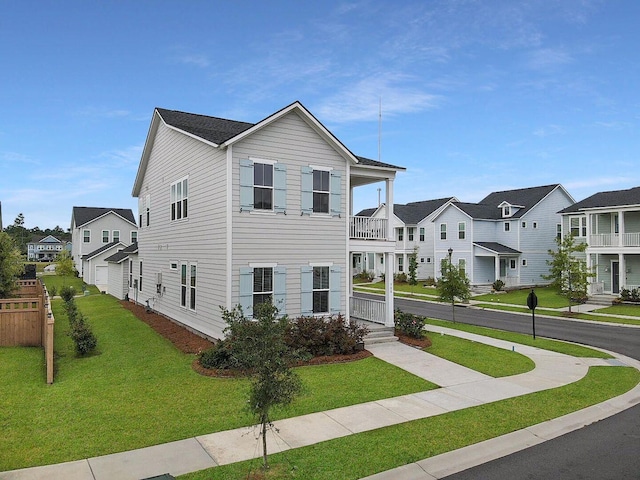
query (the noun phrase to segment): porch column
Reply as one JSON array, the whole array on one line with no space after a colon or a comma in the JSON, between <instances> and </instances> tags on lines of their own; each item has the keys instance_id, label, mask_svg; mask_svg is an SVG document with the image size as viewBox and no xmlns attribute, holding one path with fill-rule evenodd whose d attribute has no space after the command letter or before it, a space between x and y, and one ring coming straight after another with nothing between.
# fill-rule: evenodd
<instances>
[{"instance_id":1,"label":"porch column","mask_svg":"<svg viewBox=\"0 0 640 480\"><path fill-rule=\"evenodd\" d=\"M624 253L620 253L618 254L619 260L619 289L626 288L626 271L625 258Z\"/></svg>"},{"instance_id":2,"label":"porch column","mask_svg":"<svg viewBox=\"0 0 640 480\"><path fill-rule=\"evenodd\" d=\"M495 276L494 281L500 279L500 259L498 255L497 254L494 258L494 269L495 271L494 278Z\"/></svg>"},{"instance_id":3,"label":"porch column","mask_svg":"<svg viewBox=\"0 0 640 480\"><path fill-rule=\"evenodd\" d=\"M621 246L625 246L624 235L625 237L625 227L624 214L623 210L618 212L619 232L619 245Z\"/></svg>"},{"instance_id":4,"label":"porch column","mask_svg":"<svg viewBox=\"0 0 640 480\"><path fill-rule=\"evenodd\" d=\"M393 282L395 253L391 252L387 252L385 262L385 326L390 327L394 327L394 286Z\"/></svg>"},{"instance_id":5,"label":"porch column","mask_svg":"<svg viewBox=\"0 0 640 480\"><path fill-rule=\"evenodd\" d=\"M395 266L395 254L393 250L386 253L385 266L385 326L390 327L394 327L394 287L393 282ZM385 180L387 231L387 240L391 242L395 242L395 233L392 228L392 218L394 213L393 194L393 179L388 178Z\"/></svg>"}]
</instances>

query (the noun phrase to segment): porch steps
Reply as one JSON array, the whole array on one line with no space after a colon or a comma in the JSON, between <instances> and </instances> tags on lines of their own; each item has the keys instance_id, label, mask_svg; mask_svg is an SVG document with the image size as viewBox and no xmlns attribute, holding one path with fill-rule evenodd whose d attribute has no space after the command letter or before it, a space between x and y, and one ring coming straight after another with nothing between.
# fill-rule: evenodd
<instances>
[{"instance_id":1,"label":"porch steps","mask_svg":"<svg viewBox=\"0 0 640 480\"><path fill-rule=\"evenodd\" d=\"M384 325L380 325L367 322L366 321L366 325L369 330L369 332L364 340L365 348L369 345L377 344L394 342L398 341L398 337L394 336L394 327L385 327Z\"/></svg>"},{"instance_id":2,"label":"porch steps","mask_svg":"<svg viewBox=\"0 0 640 480\"><path fill-rule=\"evenodd\" d=\"M472 293L472 294L477 295L487 294L492 292L494 290L493 289L492 285L472 285L470 289Z\"/></svg>"},{"instance_id":3,"label":"porch steps","mask_svg":"<svg viewBox=\"0 0 640 480\"><path fill-rule=\"evenodd\" d=\"M599 295L593 295L589 297L587 303L592 304L606 306L612 306L613 300L618 297L614 295L598 294Z\"/></svg>"}]
</instances>

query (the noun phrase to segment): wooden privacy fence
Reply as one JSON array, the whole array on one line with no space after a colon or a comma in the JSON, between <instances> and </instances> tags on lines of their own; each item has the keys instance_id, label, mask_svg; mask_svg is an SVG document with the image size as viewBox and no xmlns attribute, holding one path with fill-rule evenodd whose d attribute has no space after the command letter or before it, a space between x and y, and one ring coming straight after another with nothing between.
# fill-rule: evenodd
<instances>
[{"instance_id":1,"label":"wooden privacy fence","mask_svg":"<svg viewBox=\"0 0 640 480\"><path fill-rule=\"evenodd\" d=\"M48 293L40 280L22 280L18 282L20 286L17 298L0 299L0 347L7 346L40 346L44 347L47 376L47 383L53 383L53 346L54 318L52 314Z\"/></svg>"}]
</instances>

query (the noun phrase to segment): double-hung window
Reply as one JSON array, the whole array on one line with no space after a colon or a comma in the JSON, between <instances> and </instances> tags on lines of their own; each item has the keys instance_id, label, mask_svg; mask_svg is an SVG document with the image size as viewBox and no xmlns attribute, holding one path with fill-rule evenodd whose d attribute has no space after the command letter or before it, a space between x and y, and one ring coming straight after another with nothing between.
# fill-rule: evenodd
<instances>
[{"instance_id":1,"label":"double-hung window","mask_svg":"<svg viewBox=\"0 0 640 480\"><path fill-rule=\"evenodd\" d=\"M404 237L404 229L405 228L401 227L397 229L397 241L403 241Z\"/></svg>"},{"instance_id":2,"label":"double-hung window","mask_svg":"<svg viewBox=\"0 0 640 480\"><path fill-rule=\"evenodd\" d=\"M273 295L273 267L257 267L253 269L253 304L254 312L257 305L272 301Z\"/></svg>"},{"instance_id":3,"label":"double-hung window","mask_svg":"<svg viewBox=\"0 0 640 480\"><path fill-rule=\"evenodd\" d=\"M586 217L571 217L570 221L571 235L575 237L586 237Z\"/></svg>"},{"instance_id":4,"label":"double-hung window","mask_svg":"<svg viewBox=\"0 0 640 480\"><path fill-rule=\"evenodd\" d=\"M408 227L407 230L408 237L408 241L413 241L414 239L414 227Z\"/></svg>"},{"instance_id":5,"label":"double-hung window","mask_svg":"<svg viewBox=\"0 0 640 480\"><path fill-rule=\"evenodd\" d=\"M139 263L139 276L138 287L139 291L142 291L143 289L142 285L143 273L143 263L141 260Z\"/></svg>"},{"instance_id":6,"label":"double-hung window","mask_svg":"<svg viewBox=\"0 0 640 480\"><path fill-rule=\"evenodd\" d=\"M180 302L181 306L189 309L195 311L196 307L197 269L197 264L181 263L181 277L180 281L181 285L181 293Z\"/></svg>"},{"instance_id":7,"label":"double-hung window","mask_svg":"<svg viewBox=\"0 0 640 480\"><path fill-rule=\"evenodd\" d=\"M329 213L330 185L330 172L323 170L313 170L313 213Z\"/></svg>"},{"instance_id":8,"label":"double-hung window","mask_svg":"<svg viewBox=\"0 0 640 480\"><path fill-rule=\"evenodd\" d=\"M255 162L253 165L254 181L254 197L253 208L257 210L273 210L273 164L268 164Z\"/></svg>"},{"instance_id":9,"label":"double-hung window","mask_svg":"<svg viewBox=\"0 0 640 480\"><path fill-rule=\"evenodd\" d=\"M83 230L83 243L90 243L91 239L90 230Z\"/></svg>"},{"instance_id":10,"label":"double-hung window","mask_svg":"<svg viewBox=\"0 0 640 480\"><path fill-rule=\"evenodd\" d=\"M313 313L329 313L329 266L313 266Z\"/></svg>"},{"instance_id":11,"label":"double-hung window","mask_svg":"<svg viewBox=\"0 0 640 480\"><path fill-rule=\"evenodd\" d=\"M441 225L440 223L440 239L442 240L446 240L447 238L447 225L446 223L442 223Z\"/></svg>"},{"instance_id":12,"label":"double-hung window","mask_svg":"<svg viewBox=\"0 0 640 480\"><path fill-rule=\"evenodd\" d=\"M171 184L170 191L171 219L173 221L185 218L188 216L188 178L184 178ZM147 214L148 216L148 204L147 206ZM147 224L149 220L147 216Z\"/></svg>"},{"instance_id":13,"label":"double-hung window","mask_svg":"<svg viewBox=\"0 0 640 480\"><path fill-rule=\"evenodd\" d=\"M420 227L419 232L419 240L420 242L424 242L425 240L425 229L424 227Z\"/></svg>"},{"instance_id":14,"label":"double-hung window","mask_svg":"<svg viewBox=\"0 0 640 480\"><path fill-rule=\"evenodd\" d=\"M109 243L109 230L103 230L102 233L102 243Z\"/></svg>"},{"instance_id":15,"label":"double-hung window","mask_svg":"<svg viewBox=\"0 0 640 480\"><path fill-rule=\"evenodd\" d=\"M137 241L137 231L131 231L130 234L131 243L136 243Z\"/></svg>"},{"instance_id":16,"label":"double-hung window","mask_svg":"<svg viewBox=\"0 0 640 480\"><path fill-rule=\"evenodd\" d=\"M509 232L510 230L510 222L504 222L504 230L505 232Z\"/></svg>"},{"instance_id":17,"label":"double-hung window","mask_svg":"<svg viewBox=\"0 0 640 480\"><path fill-rule=\"evenodd\" d=\"M133 286L133 260L130 259L129 262L129 271L128 280L129 288L132 288Z\"/></svg>"},{"instance_id":18,"label":"double-hung window","mask_svg":"<svg viewBox=\"0 0 640 480\"><path fill-rule=\"evenodd\" d=\"M458 225L458 237L460 240L464 240L466 236L466 223L464 222L459 222Z\"/></svg>"},{"instance_id":19,"label":"double-hung window","mask_svg":"<svg viewBox=\"0 0 640 480\"><path fill-rule=\"evenodd\" d=\"M112 241L115 242L119 242L120 240L120 231L118 230L114 230L112 233Z\"/></svg>"}]
</instances>

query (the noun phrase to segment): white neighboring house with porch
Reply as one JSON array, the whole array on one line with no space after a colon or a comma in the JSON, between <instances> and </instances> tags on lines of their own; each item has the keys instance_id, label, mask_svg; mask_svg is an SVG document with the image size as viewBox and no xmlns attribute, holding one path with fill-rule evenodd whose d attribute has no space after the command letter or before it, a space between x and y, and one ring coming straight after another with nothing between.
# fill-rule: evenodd
<instances>
[{"instance_id":1,"label":"white neighboring house with porch","mask_svg":"<svg viewBox=\"0 0 640 480\"><path fill-rule=\"evenodd\" d=\"M27 244L27 259L30 261L47 261L51 262L56 261L58 255L65 250L71 250L71 244L66 241L62 241L52 235L48 235L43 237L33 240Z\"/></svg>"},{"instance_id":2,"label":"white neighboring house with porch","mask_svg":"<svg viewBox=\"0 0 640 480\"><path fill-rule=\"evenodd\" d=\"M440 213L448 204L458 201L455 197L420 201L394 205L391 226L395 241L395 266L394 273L409 273L409 259L417 246L417 258L418 266L416 274L417 279L435 278L436 272L434 257L434 236L432 219ZM356 275L363 271L371 272L378 278L385 272L384 255L371 252L358 252L353 254L352 274ZM387 217L386 206L383 202L379 207L362 210L356 216L374 219Z\"/></svg>"},{"instance_id":3,"label":"white neighboring house with porch","mask_svg":"<svg viewBox=\"0 0 640 480\"><path fill-rule=\"evenodd\" d=\"M389 218L359 219L352 217L353 188L379 182L384 182L387 203L393 203L393 183L397 172L403 168L354 155L298 101L255 123L250 123L160 108L154 110L132 193L139 200L140 222L137 259L130 264L138 290L129 292L129 298L143 304L147 303L156 311L207 336L221 338L225 325L220 307L230 309L239 304L246 315L251 316L256 305L270 298L282 314L290 316L339 314L393 325L393 285L388 286L384 302L353 297L350 272L353 252L371 251L387 255L389 272L393 273L394 245Z\"/></svg>"},{"instance_id":4,"label":"white neighboring house with porch","mask_svg":"<svg viewBox=\"0 0 640 480\"><path fill-rule=\"evenodd\" d=\"M590 295L605 294L619 295L621 288L631 289L640 287L640 186L629 189L601 192L595 194L560 211L562 218L563 236L570 233L577 240L588 244L585 252L587 268L592 270L596 275L590 286Z\"/></svg>"},{"instance_id":5,"label":"white neighboring house with porch","mask_svg":"<svg viewBox=\"0 0 640 480\"><path fill-rule=\"evenodd\" d=\"M71 224L72 240L72 258L81 278L88 284L106 285L108 281L108 265L103 259L117 251L117 245L121 245L121 248L136 241L138 230L133 212L129 209L94 207L82 207L74 206L72 212Z\"/></svg>"},{"instance_id":6,"label":"white neighboring house with porch","mask_svg":"<svg viewBox=\"0 0 640 480\"><path fill-rule=\"evenodd\" d=\"M451 202L433 220L435 240L436 275L440 276L440 266L443 259L449 259L465 272L473 286L489 285L499 279L508 287L528 286L550 283L541 276L548 274L548 250L556 248L555 238L561 233L561 216L556 212L574 203L573 197L560 184L493 192L478 203Z\"/></svg>"}]
</instances>

